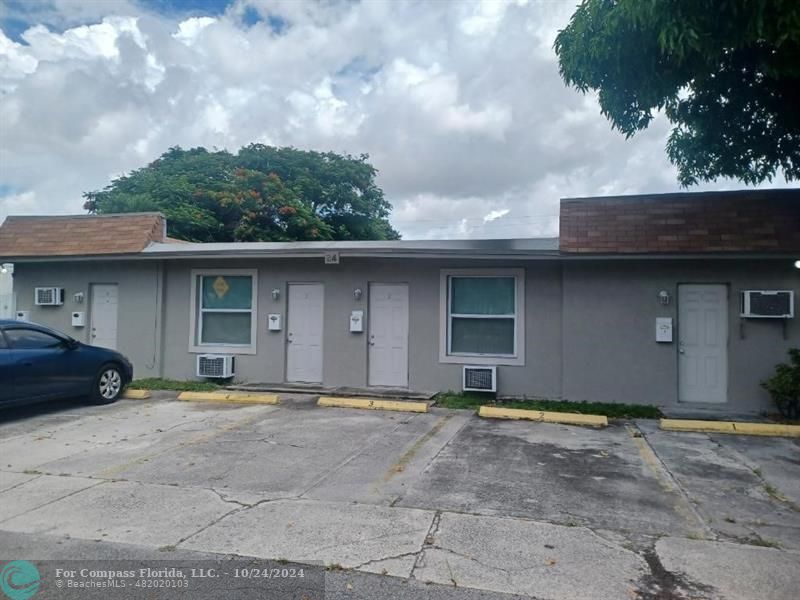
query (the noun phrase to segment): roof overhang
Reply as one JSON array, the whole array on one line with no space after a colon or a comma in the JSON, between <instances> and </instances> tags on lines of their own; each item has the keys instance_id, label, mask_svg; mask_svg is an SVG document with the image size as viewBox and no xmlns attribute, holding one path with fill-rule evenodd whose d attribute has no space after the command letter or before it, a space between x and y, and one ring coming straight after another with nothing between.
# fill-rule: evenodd
<instances>
[{"instance_id":1,"label":"roof overhang","mask_svg":"<svg viewBox=\"0 0 800 600\"><path fill-rule=\"evenodd\" d=\"M340 259L354 258L361 259L377 258L384 259L415 259L419 260L446 259L459 259L481 261L505 261L512 260L535 261L646 261L681 260L785 260L797 261L800 257L793 254L737 253L686 253L610 254L566 253L555 251L545 251L522 253L426 252L377 252L339 251ZM314 259L324 260L326 253L319 251L292 252L280 251L271 252L253 251L229 253L221 252L147 253L113 255L9 257L0 258L0 262L17 264L32 263L121 261L125 262L136 261L231 260L280 259Z\"/></svg>"}]
</instances>

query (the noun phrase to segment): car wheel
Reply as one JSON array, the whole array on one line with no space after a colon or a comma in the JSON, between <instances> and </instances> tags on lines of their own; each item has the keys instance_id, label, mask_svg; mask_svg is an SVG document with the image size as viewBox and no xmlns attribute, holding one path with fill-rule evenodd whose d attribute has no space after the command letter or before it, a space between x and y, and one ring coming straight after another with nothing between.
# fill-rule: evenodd
<instances>
[{"instance_id":1,"label":"car wheel","mask_svg":"<svg viewBox=\"0 0 800 600\"><path fill-rule=\"evenodd\" d=\"M106 404L116 401L122 393L124 386L124 382L120 368L113 364L107 364L102 367L93 385L91 399L93 403L100 404Z\"/></svg>"}]
</instances>

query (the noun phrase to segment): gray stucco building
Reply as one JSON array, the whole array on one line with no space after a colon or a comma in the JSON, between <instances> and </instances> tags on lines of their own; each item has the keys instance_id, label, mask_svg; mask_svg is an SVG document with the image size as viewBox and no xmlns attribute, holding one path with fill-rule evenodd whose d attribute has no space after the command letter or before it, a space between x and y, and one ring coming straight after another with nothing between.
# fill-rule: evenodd
<instances>
[{"instance_id":1,"label":"gray stucco building","mask_svg":"<svg viewBox=\"0 0 800 600\"><path fill-rule=\"evenodd\" d=\"M800 189L578 199L561 201L561 239L193 244L169 239L160 214L58 217L9 217L0 230L0 262L14 262L14 288L21 317L57 328L85 342L117 347L132 359L137 377L196 378L199 355L234 356L235 380L276 384L305 383L366 388L372 386L431 391L461 390L464 365L495 366L498 395L653 404L664 407L731 412L754 412L770 408L769 399L758 383L800 343L800 327L794 315L794 297L800 281ZM37 305L37 288L63 290L62 304Z\"/></svg>"}]
</instances>

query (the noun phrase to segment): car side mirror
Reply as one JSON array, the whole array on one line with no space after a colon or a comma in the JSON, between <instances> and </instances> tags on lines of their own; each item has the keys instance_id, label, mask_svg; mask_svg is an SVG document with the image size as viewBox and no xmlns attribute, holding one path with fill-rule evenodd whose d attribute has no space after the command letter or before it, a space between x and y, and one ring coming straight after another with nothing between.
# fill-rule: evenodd
<instances>
[{"instance_id":1,"label":"car side mirror","mask_svg":"<svg viewBox=\"0 0 800 600\"><path fill-rule=\"evenodd\" d=\"M64 345L66 349L72 350L78 347L78 343L76 339L68 338L64 340Z\"/></svg>"}]
</instances>

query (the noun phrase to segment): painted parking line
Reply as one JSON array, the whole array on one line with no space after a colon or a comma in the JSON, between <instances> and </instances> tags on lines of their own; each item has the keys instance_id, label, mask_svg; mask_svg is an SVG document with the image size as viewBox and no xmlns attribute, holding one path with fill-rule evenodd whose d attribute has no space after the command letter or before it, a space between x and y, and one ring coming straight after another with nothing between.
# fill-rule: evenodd
<instances>
[{"instance_id":1,"label":"painted parking line","mask_svg":"<svg viewBox=\"0 0 800 600\"><path fill-rule=\"evenodd\" d=\"M625 426L643 462L658 482L661 487L673 500L673 505L676 512L684 521L690 530L690 534L699 539L713 539L713 532L705 523L685 492L681 489L677 482L639 429L632 426Z\"/></svg>"}]
</instances>

